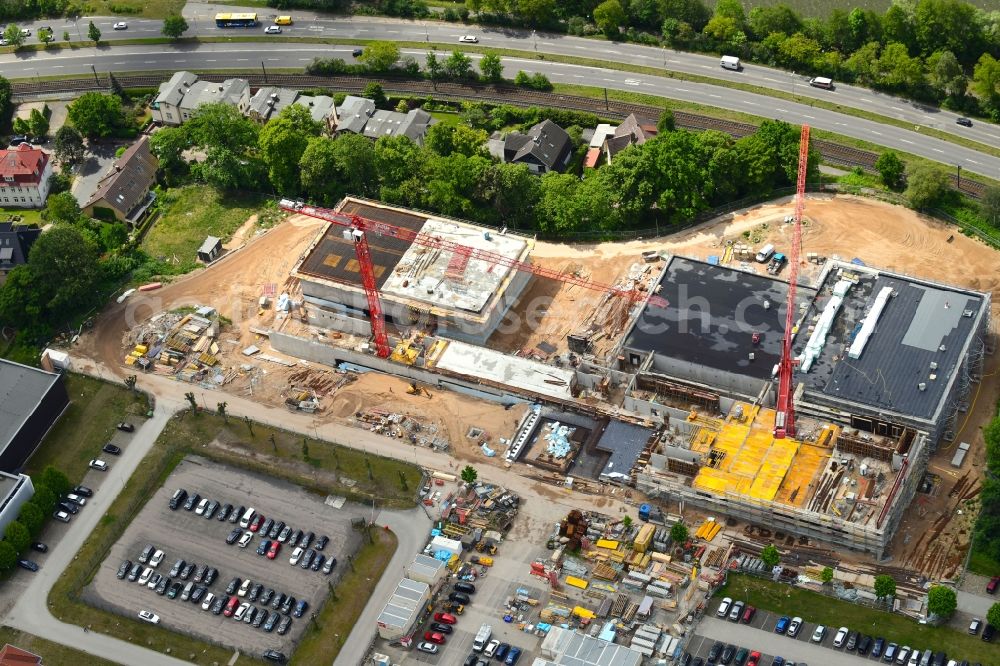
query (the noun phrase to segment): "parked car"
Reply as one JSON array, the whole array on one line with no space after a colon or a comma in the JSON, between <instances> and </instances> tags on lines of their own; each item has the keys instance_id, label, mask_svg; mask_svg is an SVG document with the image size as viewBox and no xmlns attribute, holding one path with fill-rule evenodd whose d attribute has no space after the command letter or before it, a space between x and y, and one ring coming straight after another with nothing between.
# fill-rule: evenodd
<instances>
[{"instance_id":1,"label":"parked car","mask_svg":"<svg viewBox=\"0 0 1000 666\"><path fill-rule=\"evenodd\" d=\"M226 539L226 543L229 545L235 544L242 534L242 530L239 527L232 529Z\"/></svg>"},{"instance_id":2,"label":"parked car","mask_svg":"<svg viewBox=\"0 0 1000 666\"><path fill-rule=\"evenodd\" d=\"M909 658L911 655L911 648L908 646L903 646L899 648L898 653L896 657L896 664L900 666L905 666L909 660Z\"/></svg>"},{"instance_id":3,"label":"parked car","mask_svg":"<svg viewBox=\"0 0 1000 666\"><path fill-rule=\"evenodd\" d=\"M873 645L871 651L871 656L876 659L881 657L886 642L883 637L876 637Z\"/></svg>"},{"instance_id":4,"label":"parked car","mask_svg":"<svg viewBox=\"0 0 1000 666\"><path fill-rule=\"evenodd\" d=\"M164 577L159 572L154 572L147 583L147 588L156 590L155 589Z\"/></svg>"},{"instance_id":5,"label":"parked car","mask_svg":"<svg viewBox=\"0 0 1000 666\"><path fill-rule=\"evenodd\" d=\"M199 583L203 582L204 576L208 569L208 566L203 564L204 565L198 565L194 570L192 579L195 583Z\"/></svg>"},{"instance_id":6,"label":"parked car","mask_svg":"<svg viewBox=\"0 0 1000 666\"><path fill-rule=\"evenodd\" d=\"M194 589L191 594L190 598L191 602L197 604L207 592L207 587L201 585L197 585Z\"/></svg>"},{"instance_id":7,"label":"parked car","mask_svg":"<svg viewBox=\"0 0 1000 666\"><path fill-rule=\"evenodd\" d=\"M181 571L179 577L187 581L195 569L196 563L188 563Z\"/></svg>"},{"instance_id":8,"label":"parked car","mask_svg":"<svg viewBox=\"0 0 1000 666\"><path fill-rule=\"evenodd\" d=\"M120 422L115 426L118 430L126 432L134 432L135 429L133 425L127 422Z\"/></svg>"},{"instance_id":9,"label":"parked car","mask_svg":"<svg viewBox=\"0 0 1000 666\"><path fill-rule=\"evenodd\" d=\"M172 577L176 577L180 575L180 572L184 569L186 565L186 561L182 559L178 559L168 572L168 576Z\"/></svg>"},{"instance_id":10,"label":"parked car","mask_svg":"<svg viewBox=\"0 0 1000 666\"><path fill-rule=\"evenodd\" d=\"M157 568L162 562L165 556L162 550L157 549L149 560L149 567Z\"/></svg>"},{"instance_id":11,"label":"parked car","mask_svg":"<svg viewBox=\"0 0 1000 666\"><path fill-rule=\"evenodd\" d=\"M720 658L725 646L720 642L716 641L711 647L707 656L708 663L716 663Z\"/></svg>"},{"instance_id":12,"label":"parked car","mask_svg":"<svg viewBox=\"0 0 1000 666\"><path fill-rule=\"evenodd\" d=\"M146 544L140 554L138 561L143 564L147 564L156 551L155 545L151 544Z\"/></svg>"},{"instance_id":13,"label":"parked car","mask_svg":"<svg viewBox=\"0 0 1000 666\"><path fill-rule=\"evenodd\" d=\"M175 491L168 504L171 510L175 510L183 504L187 500L188 496L187 491L181 488Z\"/></svg>"},{"instance_id":14,"label":"parked car","mask_svg":"<svg viewBox=\"0 0 1000 666\"><path fill-rule=\"evenodd\" d=\"M833 647L840 648L844 646L846 642L849 631L846 627L842 627L838 629L838 630L833 640Z\"/></svg>"},{"instance_id":15,"label":"parked car","mask_svg":"<svg viewBox=\"0 0 1000 666\"><path fill-rule=\"evenodd\" d=\"M243 536L239 540L239 548L246 548L247 546L253 538L253 532L247 531L243 533Z\"/></svg>"},{"instance_id":16,"label":"parked car","mask_svg":"<svg viewBox=\"0 0 1000 666\"><path fill-rule=\"evenodd\" d=\"M282 521L276 521L271 527L268 532L267 537L275 541L284 529L287 525Z\"/></svg>"},{"instance_id":17,"label":"parked car","mask_svg":"<svg viewBox=\"0 0 1000 666\"><path fill-rule=\"evenodd\" d=\"M436 632L426 631L424 634L424 640L441 645L446 643L446 638L443 634Z\"/></svg>"},{"instance_id":18,"label":"parked car","mask_svg":"<svg viewBox=\"0 0 1000 666\"><path fill-rule=\"evenodd\" d=\"M360 57L363 53L363 49L359 48L356 48L352 50L352 56L356 58Z\"/></svg>"},{"instance_id":19,"label":"parked car","mask_svg":"<svg viewBox=\"0 0 1000 666\"><path fill-rule=\"evenodd\" d=\"M982 621L978 618L974 618L970 624L968 629L968 633L972 635L978 635L978 634L982 627Z\"/></svg>"},{"instance_id":20,"label":"parked car","mask_svg":"<svg viewBox=\"0 0 1000 666\"><path fill-rule=\"evenodd\" d=\"M267 619L270 612L262 608L257 610L251 623L251 626L255 628L260 628Z\"/></svg>"},{"instance_id":21,"label":"parked car","mask_svg":"<svg viewBox=\"0 0 1000 666\"><path fill-rule=\"evenodd\" d=\"M417 646L417 650L430 654L437 654L439 650L438 646L433 643L427 642L420 642Z\"/></svg>"},{"instance_id":22,"label":"parked car","mask_svg":"<svg viewBox=\"0 0 1000 666\"><path fill-rule=\"evenodd\" d=\"M224 609L226 604L228 600L227 597L221 595L216 597L211 606L210 612L215 615L220 615Z\"/></svg>"},{"instance_id":23,"label":"parked car","mask_svg":"<svg viewBox=\"0 0 1000 666\"><path fill-rule=\"evenodd\" d=\"M304 534L299 541L298 546L304 548L309 548L315 538L315 533L311 531Z\"/></svg>"},{"instance_id":24,"label":"parked car","mask_svg":"<svg viewBox=\"0 0 1000 666\"><path fill-rule=\"evenodd\" d=\"M248 593L253 583L252 579L246 579L240 586L237 593L239 597L245 597Z\"/></svg>"},{"instance_id":25,"label":"parked car","mask_svg":"<svg viewBox=\"0 0 1000 666\"><path fill-rule=\"evenodd\" d=\"M86 506L86 498L82 497L73 493L68 493L65 497L66 500L80 507Z\"/></svg>"},{"instance_id":26,"label":"parked car","mask_svg":"<svg viewBox=\"0 0 1000 666\"><path fill-rule=\"evenodd\" d=\"M216 600L216 595L210 592L207 592L202 603L202 611L208 611Z\"/></svg>"},{"instance_id":27,"label":"parked car","mask_svg":"<svg viewBox=\"0 0 1000 666\"><path fill-rule=\"evenodd\" d=\"M749 650L743 647L739 647L735 654L734 661L735 666L745 666L745 663L749 656Z\"/></svg>"},{"instance_id":28,"label":"parked car","mask_svg":"<svg viewBox=\"0 0 1000 666\"><path fill-rule=\"evenodd\" d=\"M996 629L994 626L987 622L983 630L981 635L981 639L986 642L992 642L993 639L996 633Z\"/></svg>"},{"instance_id":29,"label":"parked car","mask_svg":"<svg viewBox=\"0 0 1000 666\"><path fill-rule=\"evenodd\" d=\"M867 635L862 635L858 642L857 651L858 655L863 656L867 656L871 648L873 642L873 638Z\"/></svg>"},{"instance_id":30,"label":"parked car","mask_svg":"<svg viewBox=\"0 0 1000 666\"><path fill-rule=\"evenodd\" d=\"M100 459L94 459L89 462L89 467L96 470L101 471L106 471L109 469L109 465L104 461Z\"/></svg>"},{"instance_id":31,"label":"parked car","mask_svg":"<svg viewBox=\"0 0 1000 666\"><path fill-rule=\"evenodd\" d=\"M469 596L463 593L457 592L453 592L449 594L448 600L450 601L464 605L468 605L472 602Z\"/></svg>"},{"instance_id":32,"label":"parked car","mask_svg":"<svg viewBox=\"0 0 1000 666\"><path fill-rule=\"evenodd\" d=\"M754 651L749 654L749 656L745 666L759 666L760 661L762 654L758 651Z\"/></svg>"},{"instance_id":33,"label":"parked car","mask_svg":"<svg viewBox=\"0 0 1000 666\"><path fill-rule=\"evenodd\" d=\"M731 607L733 602L731 598L725 597L722 601L717 611L717 617L724 618L728 616Z\"/></svg>"},{"instance_id":34,"label":"parked car","mask_svg":"<svg viewBox=\"0 0 1000 666\"><path fill-rule=\"evenodd\" d=\"M210 502L209 498L204 498L200 500L200 501L195 511L196 515L203 515L208 506Z\"/></svg>"},{"instance_id":35,"label":"parked car","mask_svg":"<svg viewBox=\"0 0 1000 666\"><path fill-rule=\"evenodd\" d=\"M79 512L79 506L74 503L67 501L62 501L57 504L57 508L70 514L75 515Z\"/></svg>"},{"instance_id":36,"label":"parked car","mask_svg":"<svg viewBox=\"0 0 1000 666\"><path fill-rule=\"evenodd\" d=\"M66 523L70 522L70 516L67 512L58 510L54 512L52 517L56 520Z\"/></svg>"},{"instance_id":37,"label":"parked car","mask_svg":"<svg viewBox=\"0 0 1000 666\"><path fill-rule=\"evenodd\" d=\"M457 623L457 619L455 616L448 613L436 612L438 613L434 613L433 618L436 622L439 622L452 625Z\"/></svg>"},{"instance_id":38,"label":"parked car","mask_svg":"<svg viewBox=\"0 0 1000 666\"><path fill-rule=\"evenodd\" d=\"M121 564L118 570L117 575L117 579L121 580L125 578L132 567L132 562L126 558Z\"/></svg>"},{"instance_id":39,"label":"parked car","mask_svg":"<svg viewBox=\"0 0 1000 666\"><path fill-rule=\"evenodd\" d=\"M203 581L206 586L211 586L214 582L218 576L218 569L214 567L209 567L205 574L204 580Z\"/></svg>"},{"instance_id":40,"label":"parked car","mask_svg":"<svg viewBox=\"0 0 1000 666\"><path fill-rule=\"evenodd\" d=\"M727 644L724 648L721 655L720 660L723 664L727 664L731 663L736 652L736 646L731 644Z\"/></svg>"},{"instance_id":41,"label":"parked car","mask_svg":"<svg viewBox=\"0 0 1000 666\"><path fill-rule=\"evenodd\" d=\"M120 447L115 445L111 443L106 443L102 448L103 452L113 455L120 455L122 451Z\"/></svg>"},{"instance_id":42,"label":"parked car","mask_svg":"<svg viewBox=\"0 0 1000 666\"><path fill-rule=\"evenodd\" d=\"M229 517L234 508L232 504L226 503L220 508L216 517L218 521L222 522L226 521Z\"/></svg>"},{"instance_id":43,"label":"parked car","mask_svg":"<svg viewBox=\"0 0 1000 666\"><path fill-rule=\"evenodd\" d=\"M93 496L94 492L93 490L85 486L77 485L72 490L73 493L81 496L89 498Z\"/></svg>"},{"instance_id":44,"label":"parked car","mask_svg":"<svg viewBox=\"0 0 1000 666\"><path fill-rule=\"evenodd\" d=\"M201 496L197 493L189 495L183 505L184 510L188 511L192 511L195 507L201 500Z\"/></svg>"},{"instance_id":45,"label":"parked car","mask_svg":"<svg viewBox=\"0 0 1000 666\"><path fill-rule=\"evenodd\" d=\"M169 588L167 594L167 598L172 599L176 598L182 589L183 587L183 583L179 581L175 581Z\"/></svg>"},{"instance_id":46,"label":"parked car","mask_svg":"<svg viewBox=\"0 0 1000 666\"><path fill-rule=\"evenodd\" d=\"M260 610L255 606L251 604L244 615L242 621L246 624L252 624L257 615L265 611Z\"/></svg>"},{"instance_id":47,"label":"parked car","mask_svg":"<svg viewBox=\"0 0 1000 666\"><path fill-rule=\"evenodd\" d=\"M282 529L277 539L280 543L284 543L288 542L289 538L292 534L292 526L287 526Z\"/></svg>"},{"instance_id":48,"label":"parked car","mask_svg":"<svg viewBox=\"0 0 1000 666\"><path fill-rule=\"evenodd\" d=\"M289 629L292 622L292 618L286 615L282 617L282 618L277 628L277 632L279 635L283 635L287 633Z\"/></svg>"},{"instance_id":49,"label":"parked car","mask_svg":"<svg viewBox=\"0 0 1000 666\"><path fill-rule=\"evenodd\" d=\"M429 626L430 630L445 634L451 634L454 630L452 626L447 624L432 622Z\"/></svg>"},{"instance_id":50,"label":"parked car","mask_svg":"<svg viewBox=\"0 0 1000 666\"><path fill-rule=\"evenodd\" d=\"M31 549L37 552L41 553L45 553L48 551L48 547L45 543L41 542L34 542L30 544Z\"/></svg>"},{"instance_id":51,"label":"parked car","mask_svg":"<svg viewBox=\"0 0 1000 666\"><path fill-rule=\"evenodd\" d=\"M214 516L220 505L218 501L213 500L209 504L205 510L203 516L204 514L205 519L210 520Z\"/></svg>"},{"instance_id":52,"label":"parked car","mask_svg":"<svg viewBox=\"0 0 1000 666\"><path fill-rule=\"evenodd\" d=\"M272 560L276 558L280 551L281 547L281 543L276 540L270 542L270 545L266 554L267 558Z\"/></svg>"},{"instance_id":53,"label":"parked car","mask_svg":"<svg viewBox=\"0 0 1000 666\"><path fill-rule=\"evenodd\" d=\"M848 635L846 642L845 649L849 651L854 651L857 647L859 636L859 632L851 630Z\"/></svg>"},{"instance_id":54,"label":"parked car","mask_svg":"<svg viewBox=\"0 0 1000 666\"><path fill-rule=\"evenodd\" d=\"M243 514L247 508L241 505L234 510L229 516L228 521L232 524L237 524Z\"/></svg>"},{"instance_id":55,"label":"parked car","mask_svg":"<svg viewBox=\"0 0 1000 666\"><path fill-rule=\"evenodd\" d=\"M143 570L142 564L138 563L134 563L131 570L128 575L126 579L130 582L136 582L141 574Z\"/></svg>"},{"instance_id":56,"label":"parked car","mask_svg":"<svg viewBox=\"0 0 1000 666\"><path fill-rule=\"evenodd\" d=\"M488 659L493 658L496 652L499 648L501 644L499 640L493 639L487 645L482 654L484 658ZM470 659L473 665L478 658L474 651L467 659L465 663L469 663ZM432 628L436 625L432 624Z\"/></svg>"},{"instance_id":57,"label":"parked car","mask_svg":"<svg viewBox=\"0 0 1000 666\"><path fill-rule=\"evenodd\" d=\"M156 593L161 596L165 595L167 590L169 586L173 584L173 580L170 577L163 576L155 589Z\"/></svg>"},{"instance_id":58,"label":"parked car","mask_svg":"<svg viewBox=\"0 0 1000 666\"><path fill-rule=\"evenodd\" d=\"M886 647L883 656L883 661L889 663L893 663L898 653L898 644L894 642L890 642Z\"/></svg>"},{"instance_id":59,"label":"parked car","mask_svg":"<svg viewBox=\"0 0 1000 666\"><path fill-rule=\"evenodd\" d=\"M503 661L508 654L511 646L507 643L501 642L497 647L494 655L497 661Z\"/></svg>"},{"instance_id":60,"label":"parked car","mask_svg":"<svg viewBox=\"0 0 1000 666\"><path fill-rule=\"evenodd\" d=\"M297 618L301 618L307 609L308 607L308 602L304 599L298 601L295 606L292 612L293 617ZM449 631L450 633L450 626Z\"/></svg>"},{"instance_id":61,"label":"parked car","mask_svg":"<svg viewBox=\"0 0 1000 666\"><path fill-rule=\"evenodd\" d=\"M264 588L261 583L254 583L250 590L248 594L248 600L252 602L256 602Z\"/></svg>"},{"instance_id":62,"label":"parked car","mask_svg":"<svg viewBox=\"0 0 1000 666\"><path fill-rule=\"evenodd\" d=\"M747 605L743 613L741 620L744 624L749 624L752 620L754 616L756 611L755 607L751 605Z\"/></svg>"},{"instance_id":63,"label":"parked car","mask_svg":"<svg viewBox=\"0 0 1000 666\"><path fill-rule=\"evenodd\" d=\"M326 575L330 575L332 571L335 567L337 563L336 557L331 557L327 559L322 568L322 572Z\"/></svg>"},{"instance_id":64,"label":"parked car","mask_svg":"<svg viewBox=\"0 0 1000 666\"><path fill-rule=\"evenodd\" d=\"M995 594L997 590L1000 585L1000 577L992 577L988 583L986 587L986 591L990 594Z\"/></svg>"},{"instance_id":65,"label":"parked car","mask_svg":"<svg viewBox=\"0 0 1000 666\"><path fill-rule=\"evenodd\" d=\"M189 581L184 585L183 590L180 597L182 601L187 601L190 599L191 595L195 588L195 584Z\"/></svg>"},{"instance_id":66,"label":"parked car","mask_svg":"<svg viewBox=\"0 0 1000 666\"><path fill-rule=\"evenodd\" d=\"M302 557L303 553L303 548L296 547L293 551L289 559L289 564L293 566L299 563Z\"/></svg>"},{"instance_id":67,"label":"parked car","mask_svg":"<svg viewBox=\"0 0 1000 666\"><path fill-rule=\"evenodd\" d=\"M320 571L324 563L325 559L324 555L315 552L315 556L309 568L313 571Z\"/></svg>"},{"instance_id":68,"label":"parked car","mask_svg":"<svg viewBox=\"0 0 1000 666\"><path fill-rule=\"evenodd\" d=\"M236 611L239 605L239 597L231 596L226 603L222 614L226 617L232 617Z\"/></svg>"},{"instance_id":69,"label":"parked car","mask_svg":"<svg viewBox=\"0 0 1000 666\"><path fill-rule=\"evenodd\" d=\"M286 593L278 592L275 596L272 602L271 606L273 610L279 610L284 603L286 599Z\"/></svg>"},{"instance_id":70,"label":"parked car","mask_svg":"<svg viewBox=\"0 0 1000 666\"><path fill-rule=\"evenodd\" d=\"M466 582L459 582L454 585L454 589L459 592L467 594L473 594L476 592L476 588L474 584Z\"/></svg>"},{"instance_id":71,"label":"parked car","mask_svg":"<svg viewBox=\"0 0 1000 666\"><path fill-rule=\"evenodd\" d=\"M793 617L788 627L787 635L794 638L798 634L801 629L803 622L802 617Z\"/></svg>"},{"instance_id":72,"label":"parked car","mask_svg":"<svg viewBox=\"0 0 1000 666\"><path fill-rule=\"evenodd\" d=\"M745 605L743 601L735 601L732 606L728 615L728 619L733 622L737 622L741 619Z\"/></svg>"},{"instance_id":73,"label":"parked car","mask_svg":"<svg viewBox=\"0 0 1000 666\"><path fill-rule=\"evenodd\" d=\"M267 552L271 545L271 541L267 539L262 538L256 550L256 554L259 556L264 556Z\"/></svg>"},{"instance_id":74,"label":"parked car","mask_svg":"<svg viewBox=\"0 0 1000 666\"><path fill-rule=\"evenodd\" d=\"M160 620L159 616L154 613L146 610L142 610L138 612L138 617L142 620L154 624L158 624Z\"/></svg>"},{"instance_id":75,"label":"parked car","mask_svg":"<svg viewBox=\"0 0 1000 666\"><path fill-rule=\"evenodd\" d=\"M297 547L298 543L302 538L305 533L301 530L296 530L292 532L288 539L289 545L293 547Z\"/></svg>"},{"instance_id":76,"label":"parked car","mask_svg":"<svg viewBox=\"0 0 1000 666\"><path fill-rule=\"evenodd\" d=\"M263 626L264 631L270 633L275 627L278 622L281 618L281 614L275 611L271 611L269 615Z\"/></svg>"},{"instance_id":77,"label":"parked car","mask_svg":"<svg viewBox=\"0 0 1000 666\"><path fill-rule=\"evenodd\" d=\"M522 653L522 649L518 647L512 647L503 663L507 666L515 666L519 659Z\"/></svg>"},{"instance_id":78,"label":"parked car","mask_svg":"<svg viewBox=\"0 0 1000 666\"><path fill-rule=\"evenodd\" d=\"M249 602L242 602L239 606L233 615L233 617L237 622L241 622L244 618L249 610L251 606Z\"/></svg>"},{"instance_id":79,"label":"parked car","mask_svg":"<svg viewBox=\"0 0 1000 666\"><path fill-rule=\"evenodd\" d=\"M274 596L275 592L274 588L266 588L262 593L259 600L262 605L266 606L270 604Z\"/></svg>"},{"instance_id":80,"label":"parked car","mask_svg":"<svg viewBox=\"0 0 1000 666\"><path fill-rule=\"evenodd\" d=\"M25 559L21 559L17 561L18 566L29 571L36 572L39 570L39 565L33 561Z\"/></svg>"},{"instance_id":81,"label":"parked car","mask_svg":"<svg viewBox=\"0 0 1000 666\"><path fill-rule=\"evenodd\" d=\"M249 525L249 530L252 532L257 532L260 528L265 518L262 514L257 514L251 521Z\"/></svg>"},{"instance_id":82,"label":"parked car","mask_svg":"<svg viewBox=\"0 0 1000 666\"><path fill-rule=\"evenodd\" d=\"M308 549L303 555L299 566L303 569L309 569L316 554L314 550Z\"/></svg>"},{"instance_id":83,"label":"parked car","mask_svg":"<svg viewBox=\"0 0 1000 666\"><path fill-rule=\"evenodd\" d=\"M317 541L315 547L319 551L323 551L328 544L330 540L327 535L322 535Z\"/></svg>"},{"instance_id":84,"label":"parked car","mask_svg":"<svg viewBox=\"0 0 1000 666\"><path fill-rule=\"evenodd\" d=\"M279 609L283 614L289 614L296 601L295 596L288 595L284 600Z\"/></svg>"}]
</instances>

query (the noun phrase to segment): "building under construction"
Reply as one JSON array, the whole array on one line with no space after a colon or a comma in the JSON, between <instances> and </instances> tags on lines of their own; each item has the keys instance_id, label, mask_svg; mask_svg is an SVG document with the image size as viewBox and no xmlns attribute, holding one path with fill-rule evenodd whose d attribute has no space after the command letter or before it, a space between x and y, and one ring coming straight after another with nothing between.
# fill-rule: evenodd
<instances>
[{"instance_id":1,"label":"building under construction","mask_svg":"<svg viewBox=\"0 0 1000 666\"><path fill-rule=\"evenodd\" d=\"M531 274L489 261L369 231L367 236L375 277L387 323L476 344L484 344L524 288ZM300 282L309 323L325 328L363 336L371 335L367 298L361 282L354 241L345 227L328 223L307 250L292 273ZM495 232L463 222L355 198L345 198L335 210L347 216L357 215L375 223L383 223L414 232L422 237L438 238L522 262L528 259L533 244L530 238Z\"/></svg>"},{"instance_id":2,"label":"building under construction","mask_svg":"<svg viewBox=\"0 0 1000 666\"><path fill-rule=\"evenodd\" d=\"M670 303L666 309L648 305L624 338L617 356L621 368L634 374L622 406L667 425L647 464L634 476L638 489L774 528L881 555L925 472L927 456L940 440L953 437L956 419L966 410L970 387L981 375L989 325L990 295L833 260L825 265L815 287L799 287L795 330L795 403L799 415L795 437L774 438L774 373L780 350L787 283L742 271L674 256L662 272L659 293Z\"/></svg>"}]
</instances>

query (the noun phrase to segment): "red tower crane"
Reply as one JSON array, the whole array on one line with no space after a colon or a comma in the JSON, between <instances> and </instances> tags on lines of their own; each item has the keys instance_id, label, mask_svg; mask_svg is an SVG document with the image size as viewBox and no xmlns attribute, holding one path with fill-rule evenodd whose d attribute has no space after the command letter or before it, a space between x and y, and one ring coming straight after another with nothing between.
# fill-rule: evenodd
<instances>
[{"instance_id":1,"label":"red tower crane","mask_svg":"<svg viewBox=\"0 0 1000 666\"><path fill-rule=\"evenodd\" d=\"M796 295L801 243L801 222L805 201L805 189L807 173L810 129L808 125L803 125L801 129L795 210L793 223L792 246L789 259L790 269L786 317L781 356L778 369L779 381L774 431L774 436L779 439L795 435L793 388L793 372L796 362L792 357L792 341L796 310Z\"/></svg>"},{"instance_id":2,"label":"red tower crane","mask_svg":"<svg viewBox=\"0 0 1000 666\"><path fill-rule=\"evenodd\" d=\"M378 356L384 358L388 357L391 351L388 341L381 302L367 240L368 233L395 238L427 247L452 252L470 259L476 259L503 266L628 299L633 304L642 298L643 294L636 289L629 289L587 280L508 257L492 251L470 247L427 233L420 232L351 214L347 214L282 198L278 205L284 210L324 220L350 229L354 244L363 286L368 302L373 335ZM665 308L667 301L652 295L650 302Z\"/></svg>"}]
</instances>

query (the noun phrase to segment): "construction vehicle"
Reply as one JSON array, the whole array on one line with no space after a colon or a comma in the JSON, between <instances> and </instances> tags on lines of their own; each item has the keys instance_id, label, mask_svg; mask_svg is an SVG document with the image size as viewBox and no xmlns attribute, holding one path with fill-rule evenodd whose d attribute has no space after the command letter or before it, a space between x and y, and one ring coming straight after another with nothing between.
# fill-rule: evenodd
<instances>
[{"instance_id":1,"label":"construction vehicle","mask_svg":"<svg viewBox=\"0 0 1000 666\"><path fill-rule=\"evenodd\" d=\"M411 382L406 392L411 395L424 395L428 398L432 398L432 395L426 387L420 386L415 382Z\"/></svg>"},{"instance_id":2,"label":"construction vehicle","mask_svg":"<svg viewBox=\"0 0 1000 666\"><path fill-rule=\"evenodd\" d=\"M782 269L787 260L786 256L781 253L775 253L771 259L767 267L767 272L772 275L778 274Z\"/></svg>"},{"instance_id":3,"label":"construction vehicle","mask_svg":"<svg viewBox=\"0 0 1000 666\"><path fill-rule=\"evenodd\" d=\"M462 615L464 612L464 606L465 605L453 602L447 602L443 607L445 611L457 615Z\"/></svg>"}]
</instances>

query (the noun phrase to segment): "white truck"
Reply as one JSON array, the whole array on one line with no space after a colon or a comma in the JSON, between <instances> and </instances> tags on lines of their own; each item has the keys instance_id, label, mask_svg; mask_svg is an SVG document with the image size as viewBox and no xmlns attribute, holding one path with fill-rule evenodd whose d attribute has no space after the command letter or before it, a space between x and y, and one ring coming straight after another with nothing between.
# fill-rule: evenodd
<instances>
[{"instance_id":1,"label":"white truck","mask_svg":"<svg viewBox=\"0 0 1000 666\"><path fill-rule=\"evenodd\" d=\"M475 637L473 645L473 650L477 652L482 652L486 647L492 635L492 626L484 623L478 631Z\"/></svg>"},{"instance_id":2,"label":"white truck","mask_svg":"<svg viewBox=\"0 0 1000 666\"><path fill-rule=\"evenodd\" d=\"M736 71L742 71L742 65L739 57L734 56L722 55L720 62L720 66L725 69Z\"/></svg>"}]
</instances>

